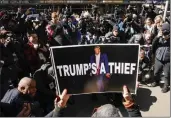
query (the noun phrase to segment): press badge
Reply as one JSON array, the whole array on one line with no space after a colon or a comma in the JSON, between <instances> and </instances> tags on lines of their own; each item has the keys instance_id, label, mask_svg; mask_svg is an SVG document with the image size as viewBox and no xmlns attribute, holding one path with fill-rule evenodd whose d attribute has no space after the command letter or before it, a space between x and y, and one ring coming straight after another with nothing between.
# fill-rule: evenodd
<instances>
[{"instance_id":1,"label":"press badge","mask_svg":"<svg viewBox=\"0 0 171 118\"><path fill-rule=\"evenodd\" d=\"M55 87L53 82L52 81L49 85L50 89L54 89L54 87Z\"/></svg>"},{"instance_id":2,"label":"press badge","mask_svg":"<svg viewBox=\"0 0 171 118\"><path fill-rule=\"evenodd\" d=\"M39 55L40 59L44 61L45 63L46 61L46 60L43 54L41 53L39 53Z\"/></svg>"}]
</instances>

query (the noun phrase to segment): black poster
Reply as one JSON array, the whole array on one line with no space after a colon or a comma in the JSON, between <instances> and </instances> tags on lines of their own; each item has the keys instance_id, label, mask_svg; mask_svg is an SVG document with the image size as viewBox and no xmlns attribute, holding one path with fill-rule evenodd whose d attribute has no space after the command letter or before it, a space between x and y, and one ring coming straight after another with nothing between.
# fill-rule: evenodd
<instances>
[{"instance_id":1,"label":"black poster","mask_svg":"<svg viewBox=\"0 0 171 118\"><path fill-rule=\"evenodd\" d=\"M138 61L139 45L135 44L136 45L128 44L122 45L118 44L114 45L109 44L109 45L104 44L106 45L100 44L102 45L94 45L72 46L65 46L51 47L52 61L52 63L54 68L57 81L57 87L60 94L65 88L67 89L69 94L79 94L92 93L115 92L122 92L122 86L126 84L129 88L131 93L136 93L136 86L138 66Z\"/></svg>"}]
</instances>

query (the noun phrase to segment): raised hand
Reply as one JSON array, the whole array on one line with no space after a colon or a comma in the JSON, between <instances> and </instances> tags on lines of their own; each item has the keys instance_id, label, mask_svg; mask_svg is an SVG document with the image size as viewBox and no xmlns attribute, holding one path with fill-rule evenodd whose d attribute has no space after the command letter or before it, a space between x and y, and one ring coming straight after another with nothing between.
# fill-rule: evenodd
<instances>
[{"instance_id":1,"label":"raised hand","mask_svg":"<svg viewBox=\"0 0 171 118\"><path fill-rule=\"evenodd\" d=\"M131 95L129 90L125 84L123 87L123 96L124 100L123 105L126 107L124 108L129 108L133 106L134 105L134 101Z\"/></svg>"},{"instance_id":2,"label":"raised hand","mask_svg":"<svg viewBox=\"0 0 171 118\"><path fill-rule=\"evenodd\" d=\"M54 102L55 102L55 108L58 107L62 108L66 107L67 102L71 95L67 94L67 89L64 89L61 95L60 95L56 98Z\"/></svg>"}]
</instances>

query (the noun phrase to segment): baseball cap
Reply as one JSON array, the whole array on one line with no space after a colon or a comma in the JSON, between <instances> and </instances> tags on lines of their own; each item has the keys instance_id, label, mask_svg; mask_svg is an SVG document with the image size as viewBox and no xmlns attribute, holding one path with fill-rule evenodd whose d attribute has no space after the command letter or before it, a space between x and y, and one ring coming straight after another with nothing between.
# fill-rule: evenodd
<instances>
[{"instance_id":1,"label":"baseball cap","mask_svg":"<svg viewBox=\"0 0 171 118\"><path fill-rule=\"evenodd\" d=\"M163 23L162 27L162 31L165 32L170 32L170 24L166 23Z\"/></svg>"}]
</instances>

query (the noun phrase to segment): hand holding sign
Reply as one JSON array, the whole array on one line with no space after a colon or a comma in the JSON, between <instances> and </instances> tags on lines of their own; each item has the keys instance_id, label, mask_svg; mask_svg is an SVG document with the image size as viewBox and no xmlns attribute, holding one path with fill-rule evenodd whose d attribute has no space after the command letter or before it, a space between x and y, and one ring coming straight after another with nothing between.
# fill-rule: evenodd
<instances>
[{"instance_id":1,"label":"hand holding sign","mask_svg":"<svg viewBox=\"0 0 171 118\"><path fill-rule=\"evenodd\" d=\"M124 100L123 105L126 107L124 108L129 108L133 106L134 105L134 101L132 97L128 88L126 88L128 87L124 85L123 88L123 96Z\"/></svg>"},{"instance_id":2,"label":"hand holding sign","mask_svg":"<svg viewBox=\"0 0 171 118\"><path fill-rule=\"evenodd\" d=\"M64 89L61 95L57 96L57 97L54 102L55 102L55 109L57 107L62 108L66 107L66 105L68 101L68 99L69 99L71 95L67 94L67 89Z\"/></svg>"}]
</instances>

